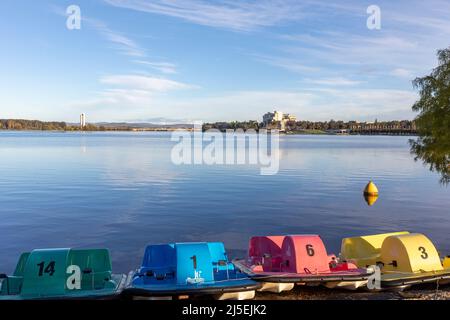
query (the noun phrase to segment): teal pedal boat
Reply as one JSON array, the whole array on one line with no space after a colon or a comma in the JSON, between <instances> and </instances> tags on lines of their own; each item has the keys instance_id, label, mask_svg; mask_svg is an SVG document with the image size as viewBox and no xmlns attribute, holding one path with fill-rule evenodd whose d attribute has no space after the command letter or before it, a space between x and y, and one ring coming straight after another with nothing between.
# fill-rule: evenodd
<instances>
[{"instance_id":1,"label":"teal pedal boat","mask_svg":"<svg viewBox=\"0 0 450 320\"><path fill-rule=\"evenodd\" d=\"M63 248L61 249L39 249L23 253L18 262L13 275L0 274L0 300L21 300L44 299L106 299L118 297L126 281L126 275L113 275L109 253L107 249L73 249Z\"/></svg>"},{"instance_id":2,"label":"teal pedal boat","mask_svg":"<svg viewBox=\"0 0 450 320\"><path fill-rule=\"evenodd\" d=\"M252 280L245 274L236 269L227 256L223 243L217 242L196 242L194 243L181 243L154 245L149 245L146 249L141 267L134 273L130 274L127 287L123 292L124 296L136 299L163 297L168 298L188 298L203 295L212 296L219 300L232 299L239 300L252 299L255 294L255 290L261 287L259 283Z\"/></svg>"}]
</instances>

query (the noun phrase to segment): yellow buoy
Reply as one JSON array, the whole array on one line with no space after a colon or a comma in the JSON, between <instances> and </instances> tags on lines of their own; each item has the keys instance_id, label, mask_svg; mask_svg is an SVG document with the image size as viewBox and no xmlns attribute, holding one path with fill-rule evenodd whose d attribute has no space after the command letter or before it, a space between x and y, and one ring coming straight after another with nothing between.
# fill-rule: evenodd
<instances>
[{"instance_id":1,"label":"yellow buoy","mask_svg":"<svg viewBox=\"0 0 450 320\"><path fill-rule=\"evenodd\" d=\"M364 195L378 196L378 189L375 184L371 181L369 181L369 182L366 186L364 190Z\"/></svg>"}]
</instances>

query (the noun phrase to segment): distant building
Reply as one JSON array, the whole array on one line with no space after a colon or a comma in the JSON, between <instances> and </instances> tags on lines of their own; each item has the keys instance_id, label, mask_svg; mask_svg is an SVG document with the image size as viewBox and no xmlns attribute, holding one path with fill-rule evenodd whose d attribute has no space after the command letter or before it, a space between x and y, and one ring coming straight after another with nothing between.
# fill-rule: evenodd
<instances>
[{"instance_id":1,"label":"distant building","mask_svg":"<svg viewBox=\"0 0 450 320\"><path fill-rule=\"evenodd\" d=\"M296 116L289 114L282 114L284 113L279 111L275 111L273 112L269 112L263 115L263 124L265 128L270 129L277 129L281 131L285 131L286 123L290 121L296 121Z\"/></svg>"},{"instance_id":2,"label":"distant building","mask_svg":"<svg viewBox=\"0 0 450 320\"><path fill-rule=\"evenodd\" d=\"M284 115L283 119L286 121L295 121L293 122L297 121L297 119L295 115L287 114L285 115Z\"/></svg>"},{"instance_id":3,"label":"distant building","mask_svg":"<svg viewBox=\"0 0 450 320\"><path fill-rule=\"evenodd\" d=\"M84 113L83 112L80 116L80 127L83 128L86 126L86 117Z\"/></svg>"},{"instance_id":4,"label":"distant building","mask_svg":"<svg viewBox=\"0 0 450 320\"><path fill-rule=\"evenodd\" d=\"M263 122L266 127L276 121L281 121L283 116L283 113L278 111L273 111L275 112L269 112L263 115Z\"/></svg>"}]
</instances>

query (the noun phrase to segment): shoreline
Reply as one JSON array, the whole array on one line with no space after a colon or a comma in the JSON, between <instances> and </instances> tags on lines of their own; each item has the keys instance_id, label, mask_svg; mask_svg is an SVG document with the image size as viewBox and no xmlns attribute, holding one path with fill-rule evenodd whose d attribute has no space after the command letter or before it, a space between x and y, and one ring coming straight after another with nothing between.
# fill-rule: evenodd
<instances>
[{"instance_id":1,"label":"shoreline","mask_svg":"<svg viewBox=\"0 0 450 320\"><path fill-rule=\"evenodd\" d=\"M381 291L373 292L366 290L357 290L353 291L341 289L330 289L323 287L314 287L296 286L291 291L279 293L262 292L258 292L254 300L450 300L450 286L447 285L442 287L437 288L435 284L425 284L423 285L418 285L403 291Z\"/></svg>"},{"instance_id":2,"label":"shoreline","mask_svg":"<svg viewBox=\"0 0 450 320\"><path fill-rule=\"evenodd\" d=\"M183 128L177 128L175 129L135 130L70 130L35 130L31 129L27 130L5 129L0 129L0 133L5 132L25 132L36 133L40 132L59 133L110 133L114 132L121 133L125 132L132 133L144 133L153 132L157 133L166 132L173 132L179 130L184 130L193 132L195 131ZM280 132L280 135L287 136L404 136L417 137L419 134L407 134L385 133L349 133L345 134L321 132L322 133L312 132ZM245 135L245 132L241 133Z\"/></svg>"}]
</instances>

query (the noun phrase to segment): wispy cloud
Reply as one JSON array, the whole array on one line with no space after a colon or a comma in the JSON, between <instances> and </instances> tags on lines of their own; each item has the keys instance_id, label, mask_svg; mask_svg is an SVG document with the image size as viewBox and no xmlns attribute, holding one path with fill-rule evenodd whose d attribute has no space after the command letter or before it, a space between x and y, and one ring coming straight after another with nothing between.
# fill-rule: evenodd
<instances>
[{"instance_id":1,"label":"wispy cloud","mask_svg":"<svg viewBox=\"0 0 450 320\"><path fill-rule=\"evenodd\" d=\"M282 68L291 72L298 73L303 73L301 74L318 71L320 67L308 65L306 61L304 61L290 57L281 57L273 56L258 54L251 54L257 60L268 64L274 66Z\"/></svg>"},{"instance_id":2,"label":"wispy cloud","mask_svg":"<svg viewBox=\"0 0 450 320\"><path fill-rule=\"evenodd\" d=\"M128 56L135 57L145 57L146 55L145 50L141 47L133 40L125 35L119 32L113 30L104 23L98 20L83 17L83 21L86 22L100 33L105 39L114 44L119 51L124 54Z\"/></svg>"},{"instance_id":3,"label":"wispy cloud","mask_svg":"<svg viewBox=\"0 0 450 320\"><path fill-rule=\"evenodd\" d=\"M99 33L104 39L113 44L115 49L120 53L130 57L135 58L131 62L146 66L164 74L173 74L177 73L175 64L169 62L151 61L147 54L146 49L141 46L134 40L125 34L112 29L103 21L89 17L83 14L82 17L82 22ZM67 16L62 7L52 5L51 10L55 13L62 16Z\"/></svg>"},{"instance_id":4,"label":"wispy cloud","mask_svg":"<svg viewBox=\"0 0 450 320\"><path fill-rule=\"evenodd\" d=\"M86 15L84 12L81 16L82 21L82 25L86 25L91 28L95 30L108 41L116 45L116 49L117 49L122 53L129 56L136 57L145 57L145 50L138 45L135 41L123 34L119 32L113 30L104 22ZM55 5L50 5L51 11L60 16L67 17L67 13L63 7Z\"/></svg>"},{"instance_id":5,"label":"wispy cloud","mask_svg":"<svg viewBox=\"0 0 450 320\"><path fill-rule=\"evenodd\" d=\"M336 78L331 78L311 79L306 79L306 81L314 84L330 86L354 86L362 83L362 81L358 81L345 78L341 77L334 77Z\"/></svg>"},{"instance_id":6,"label":"wispy cloud","mask_svg":"<svg viewBox=\"0 0 450 320\"><path fill-rule=\"evenodd\" d=\"M147 76L139 75L111 75L109 76L105 76L100 79L100 82L103 84L118 86L140 90L144 90L148 92L165 92L173 90L186 89L194 88L192 86L179 82L163 78L159 78Z\"/></svg>"},{"instance_id":7,"label":"wispy cloud","mask_svg":"<svg viewBox=\"0 0 450 320\"><path fill-rule=\"evenodd\" d=\"M406 90L372 89L357 89L348 87L330 88L323 89L315 87L310 89L283 91L245 91L231 92L209 97L192 98L187 101L174 100L156 102L156 107L168 104L172 105L169 111L174 116L185 113L194 119L206 121L229 121L236 120L236 114L241 119L261 120L262 115L269 110L276 109L297 115L298 119L315 120L341 119L345 120L372 121L376 118L383 120L393 119L391 117L404 119L412 119L413 115L410 107L417 97L415 93Z\"/></svg>"},{"instance_id":8,"label":"wispy cloud","mask_svg":"<svg viewBox=\"0 0 450 320\"><path fill-rule=\"evenodd\" d=\"M73 107L112 108L118 107L121 108L125 107L130 108L147 108L152 106L155 98L160 94L178 90L194 89L198 87L163 78L154 77L132 74L123 74L121 75L110 75L104 76L99 79L100 84L106 86L102 91L96 93L95 97L78 101L74 101L69 105Z\"/></svg>"},{"instance_id":9,"label":"wispy cloud","mask_svg":"<svg viewBox=\"0 0 450 320\"><path fill-rule=\"evenodd\" d=\"M159 71L166 74L173 74L177 73L175 64L167 62L151 62L143 60L134 60L133 62L150 67L151 68Z\"/></svg>"},{"instance_id":10,"label":"wispy cloud","mask_svg":"<svg viewBox=\"0 0 450 320\"><path fill-rule=\"evenodd\" d=\"M378 77L386 78L391 77L402 79L412 78L425 73L433 67L435 48L439 48L438 42L443 42L442 39L412 35L399 31L384 32L383 30L378 33L370 33L366 35L352 34L342 31L314 31L303 34L287 34L278 36L282 43L278 48L277 53L272 53L272 60L257 59L272 65L276 65L284 69L295 71L295 66L300 64L302 68L297 70L305 76L305 78L314 79L318 76L322 78L333 78L342 74L346 78L352 77L356 81L369 83ZM304 73L309 69L317 68L321 71L320 75L312 72ZM328 84L319 79L318 84Z\"/></svg>"},{"instance_id":11,"label":"wispy cloud","mask_svg":"<svg viewBox=\"0 0 450 320\"><path fill-rule=\"evenodd\" d=\"M305 7L300 1L290 0L263 0L239 1L219 0L215 1L199 0L156 0L152 1L138 0L103 0L114 6L145 12L164 15L182 19L189 22L207 26L229 29L236 31L249 31L264 27L276 25L282 23L297 21L302 18L306 12Z\"/></svg>"},{"instance_id":12,"label":"wispy cloud","mask_svg":"<svg viewBox=\"0 0 450 320\"><path fill-rule=\"evenodd\" d=\"M112 43L116 45L116 49L121 53L127 56L135 58L132 62L144 65L162 73L167 74L173 74L177 73L175 64L168 62L150 61L150 57L148 57L146 50L132 39L121 33L113 30L104 23L98 20L86 18L89 24L95 29L107 40Z\"/></svg>"},{"instance_id":13,"label":"wispy cloud","mask_svg":"<svg viewBox=\"0 0 450 320\"><path fill-rule=\"evenodd\" d=\"M411 79L413 76L411 71L403 68L396 68L392 70L390 74L393 76L401 78L404 78Z\"/></svg>"}]
</instances>

